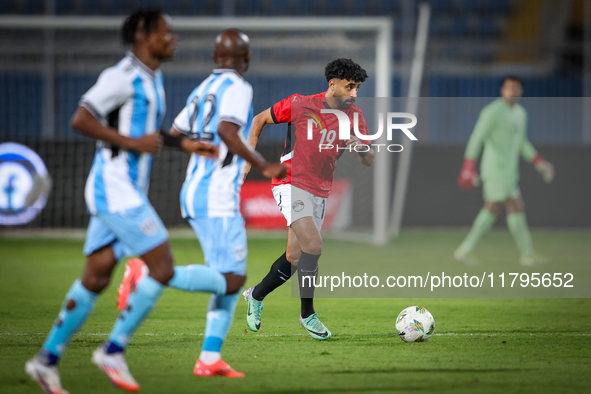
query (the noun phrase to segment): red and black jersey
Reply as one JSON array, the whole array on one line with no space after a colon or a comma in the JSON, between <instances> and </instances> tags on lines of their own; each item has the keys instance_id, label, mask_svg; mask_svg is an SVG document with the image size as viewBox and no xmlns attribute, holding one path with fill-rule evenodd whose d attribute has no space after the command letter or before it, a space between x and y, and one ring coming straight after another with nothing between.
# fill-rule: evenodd
<instances>
[{"instance_id":1,"label":"red and black jersey","mask_svg":"<svg viewBox=\"0 0 591 394\"><path fill-rule=\"evenodd\" d=\"M339 124L337 116L330 114L321 114L321 108L331 109L325 98L325 92L316 95L306 96L295 94L278 102L271 107L271 115L275 123L288 123L287 134L285 141L285 146L280 162L287 164L289 168L286 177L280 180L272 179L272 185L291 184L320 197L328 197L332 185L336 161L347 147L344 140L338 139ZM353 104L349 109L341 111L348 115L351 123L351 135L354 135L353 129L354 113L358 113L359 133L369 135L366 123L361 110ZM307 139L308 123L311 118L314 125L311 139ZM372 141L361 140L367 145Z\"/></svg>"}]
</instances>

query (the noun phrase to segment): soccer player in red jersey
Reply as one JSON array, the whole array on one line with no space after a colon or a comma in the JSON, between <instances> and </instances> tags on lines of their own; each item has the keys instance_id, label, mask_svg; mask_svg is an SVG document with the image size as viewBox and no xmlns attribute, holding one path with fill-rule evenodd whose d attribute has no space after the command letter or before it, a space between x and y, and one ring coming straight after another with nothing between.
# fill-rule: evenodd
<instances>
[{"instance_id":1,"label":"soccer player in red jersey","mask_svg":"<svg viewBox=\"0 0 591 394\"><path fill-rule=\"evenodd\" d=\"M369 135L361 110L353 104L360 86L367 78L366 71L350 59L339 58L329 63L324 70L328 85L328 91L310 96L295 94L277 103L260 113L254 118L249 143L254 148L263 129L266 124L288 123L284 152L280 160L291 168L286 177L280 180L273 179L273 195L290 228L286 252L275 261L266 277L257 285L246 290L243 294L248 304L247 323L252 331L259 331L264 297L289 279L297 267L300 288L301 308L300 323L314 339L325 340L331 337L331 333L319 320L313 304L313 286L302 277L317 276L318 262L322 248L321 228L323 223L326 203L332 184L336 161L345 150L357 152L361 165L372 166L374 159L374 152L368 141L363 141L356 137L352 128L349 140L338 139L339 125L337 116L321 110L337 109L347 114L352 126L354 122L354 113L358 113L358 133ZM308 122L314 118L312 136L308 135Z\"/></svg>"}]
</instances>

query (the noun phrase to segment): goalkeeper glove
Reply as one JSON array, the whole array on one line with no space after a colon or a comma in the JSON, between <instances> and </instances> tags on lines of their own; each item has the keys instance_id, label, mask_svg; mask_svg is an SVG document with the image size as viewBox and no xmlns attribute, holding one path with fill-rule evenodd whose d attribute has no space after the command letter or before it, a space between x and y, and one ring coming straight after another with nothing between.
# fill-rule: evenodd
<instances>
[{"instance_id":1,"label":"goalkeeper glove","mask_svg":"<svg viewBox=\"0 0 591 394\"><path fill-rule=\"evenodd\" d=\"M546 183L551 183L554 178L554 169L553 165L544 159L540 156L536 154L531 163Z\"/></svg>"},{"instance_id":2,"label":"goalkeeper glove","mask_svg":"<svg viewBox=\"0 0 591 394\"><path fill-rule=\"evenodd\" d=\"M464 161L459 178L458 177L457 183L462 190L470 191L474 187L479 185L479 180L478 176L476 172L476 161L472 159L465 158Z\"/></svg>"}]
</instances>

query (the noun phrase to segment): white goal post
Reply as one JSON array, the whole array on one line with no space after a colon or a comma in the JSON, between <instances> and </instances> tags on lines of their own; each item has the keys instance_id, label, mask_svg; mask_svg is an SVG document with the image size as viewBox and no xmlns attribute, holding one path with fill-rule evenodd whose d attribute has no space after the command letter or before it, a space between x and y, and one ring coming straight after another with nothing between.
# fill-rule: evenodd
<instances>
[{"instance_id":1,"label":"white goal post","mask_svg":"<svg viewBox=\"0 0 591 394\"><path fill-rule=\"evenodd\" d=\"M291 18L281 17L174 17L171 22L175 31L207 31L214 32L226 28L237 28L249 32L275 31L280 32L355 32L375 34L375 64L372 77L375 85L375 97L391 97L392 89L394 30L394 21L389 17L295 17ZM117 31L123 22L123 17L50 16L0 16L0 29L12 29L22 31L40 31L47 32L44 36L44 74L46 81L44 107L45 127L43 137L52 138L55 134L52 118L54 112L55 88L52 75L54 66L52 60L55 49L53 31ZM389 213L391 181L389 155L377 155L374 165L373 198L373 231L370 241L377 245L385 244L388 239ZM383 140L378 143L386 143L384 132Z\"/></svg>"},{"instance_id":2,"label":"white goal post","mask_svg":"<svg viewBox=\"0 0 591 394\"><path fill-rule=\"evenodd\" d=\"M420 92L426 54L430 19L431 15L431 6L428 2L423 2L420 7L416 34L413 60L411 69L406 112L416 114L418 109L418 100L412 99L420 97ZM405 139L402 142L404 149L399 157L397 171L395 179L394 196L392 201L391 222L389 233L395 237L399 235L403 217L412 157L413 142Z\"/></svg>"}]
</instances>

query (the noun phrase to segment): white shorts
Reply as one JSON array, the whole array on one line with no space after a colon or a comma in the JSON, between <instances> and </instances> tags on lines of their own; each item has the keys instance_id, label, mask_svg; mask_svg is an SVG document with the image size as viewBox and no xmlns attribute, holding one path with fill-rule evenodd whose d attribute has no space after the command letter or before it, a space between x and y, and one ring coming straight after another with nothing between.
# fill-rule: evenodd
<instances>
[{"instance_id":1,"label":"white shorts","mask_svg":"<svg viewBox=\"0 0 591 394\"><path fill-rule=\"evenodd\" d=\"M321 230L326 212L326 208L327 198L316 196L309 192L288 184L276 186L272 189L273 194L278 205L287 222L287 226L291 226L292 223L304 217L312 217L319 231Z\"/></svg>"}]
</instances>

